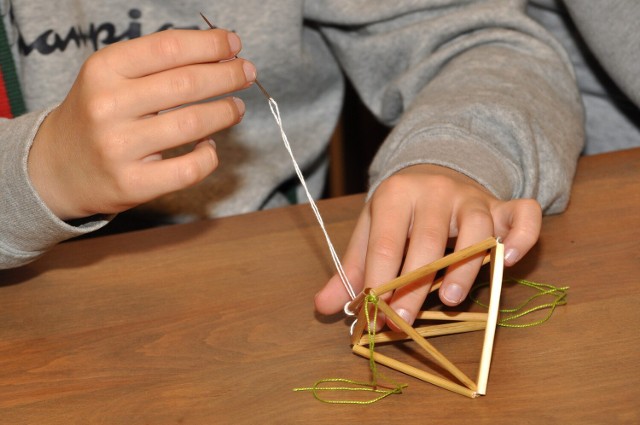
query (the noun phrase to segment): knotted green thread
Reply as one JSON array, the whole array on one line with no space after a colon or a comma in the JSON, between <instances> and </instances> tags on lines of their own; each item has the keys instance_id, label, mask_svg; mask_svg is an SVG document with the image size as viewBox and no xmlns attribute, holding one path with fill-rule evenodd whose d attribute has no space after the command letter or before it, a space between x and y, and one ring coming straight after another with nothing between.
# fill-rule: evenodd
<instances>
[{"instance_id":1,"label":"knotted green thread","mask_svg":"<svg viewBox=\"0 0 640 425\"><path fill-rule=\"evenodd\" d=\"M364 300L365 317L367 321L367 331L370 351L369 362L372 377L371 382L362 382L341 378L334 378L322 379L316 382L313 387L297 388L293 391L311 391L316 399L322 402L332 404L344 404L367 405L375 403L392 394L402 394L402 390L408 386L404 384L396 384L386 378L377 369L377 365L374 359L375 339L378 308L378 297L369 293ZM500 314L516 313L509 316L502 318L497 322L497 326L512 328L525 328L539 325L549 320L556 308L567 304L568 286L558 287L548 284L534 282L523 279L508 278L504 282L514 282L534 289L539 291L514 308L499 309ZM373 399L364 401L356 400L330 400L322 398L318 393L320 391L340 391L369 392L381 394ZM547 316L539 320L527 323L515 324L509 322L543 309L549 309ZM489 285L488 282L473 286L469 296L472 301L485 308L490 307L475 296L478 290ZM553 301L535 306L523 311L520 311L530 303L543 296L553 296ZM343 383L355 386L352 387L342 386L322 387L319 385L329 383ZM391 382L395 387L384 386L378 383L380 378ZM371 318L369 311L369 305L373 305L373 318Z\"/></svg>"},{"instance_id":2,"label":"knotted green thread","mask_svg":"<svg viewBox=\"0 0 640 425\"><path fill-rule=\"evenodd\" d=\"M504 282L512 282L532 288L539 291L527 299L516 307L498 310L502 314L514 313L509 316L501 318L497 323L498 326L512 328L525 328L539 325L550 319L557 306L567 305L568 286L558 287L548 284L534 282L523 279L508 278ZM532 313L544 309L549 309L548 315L534 322L514 324L510 322ZM489 283L484 283L478 285L473 288L470 294L470 298L477 304L488 309L488 305L480 301L475 295L478 290L489 285ZM553 297L553 301L535 306L525 310L521 311L526 306L538 298L548 296Z\"/></svg>"},{"instance_id":3,"label":"knotted green thread","mask_svg":"<svg viewBox=\"0 0 640 425\"><path fill-rule=\"evenodd\" d=\"M362 382L341 378L332 378L322 379L316 382L313 387L295 388L294 391L311 391L315 398L322 402L332 404L344 404L367 405L375 403L392 394L402 394L402 390L408 386L405 384L397 384L387 378L377 369L377 365L374 359L375 339L376 327L378 308L378 297L372 294L368 294L364 301L365 317L367 321L367 330L370 350L369 363L372 376L371 382ZM370 392L380 394L379 396L372 399L363 401L357 400L331 400L323 398L319 395L318 391L339 391ZM345 386L321 387L322 383L342 383L353 385L352 387ZM380 378L388 381L394 385L393 387L385 386L379 383ZM369 310L369 305L373 305L373 318L370 317Z\"/></svg>"},{"instance_id":4,"label":"knotted green thread","mask_svg":"<svg viewBox=\"0 0 640 425\"><path fill-rule=\"evenodd\" d=\"M378 309L378 297L370 293L365 298L365 302L364 306L365 310L365 317L367 321L367 329L369 344L369 348L370 352L369 361L370 370L372 375L372 385L377 385L377 381L379 374L374 358L375 339L377 319ZM369 312L369 305L373 305L373 320L371 320Z\"/></svg>"},{"instance_id":5,"label":"knotted green thread","mask_svg":"<svg viewBox=\"0 0 640 425\"><path fill-rule=\"evenodd\" d=\"M403 389L406 385L400 386L393 388L386 387L365 382L360 382L348 379L340 378L329 378L317 381L313 387L300 388L296 388L292 391L311 391L316 399L324 403L333 404L344 404L367 405L375 403L392 394L401 394ZM370 400L331 400L323 398L318 394L318 391L342 391L365 392L377 393L382 395ZM327 382L340 382L352 385L357 385L361 387L320 387L320 385ZM386 389L379 389L380 387Z\"/></svg>"}]
</instances>

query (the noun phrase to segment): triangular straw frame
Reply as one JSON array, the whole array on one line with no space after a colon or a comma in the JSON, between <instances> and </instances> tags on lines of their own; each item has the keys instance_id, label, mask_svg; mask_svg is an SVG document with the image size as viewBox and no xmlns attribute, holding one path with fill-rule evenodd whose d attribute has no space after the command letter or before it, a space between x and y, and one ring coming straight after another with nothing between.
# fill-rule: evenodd
<instances>
[{"instance_id":1,"label":"triangular straw frame","mask_svg":"<svg viewBox=\"0 0 640 425\"><path fill-rule=\"evenodd\" d=\"M504 247L498 239L492 237L469 247L453 253L375 288L368 288L356 297L347 307L351 311L358 311L358 318L352 333L351 345L354 353L367 358L373 357L375 362L451 391L472 398L486 394L499 306L500 295L502 286L504 262ZM401 318L380 296L384 294L405 286L445 268L487 251L482 264L490 263L490 297L488 313L476 313L462 312L456 313L423 311L419 313L417 320L422 319L454 321L450 323L414 328ZM376 334L374 342L385 342L406 339L412 339L434 359L439 365L456 378L457 382L435 375L376 352L369 349L365 308L364 298L371 295L377 299L377 308L403 332L384 332ZM484 329L484 339L477 378L475 382L469 378L432 345L424 337L475 331ZM441 279L432 285L431 292L437 290L441 283Z\"/></svg>"}]
</instances>

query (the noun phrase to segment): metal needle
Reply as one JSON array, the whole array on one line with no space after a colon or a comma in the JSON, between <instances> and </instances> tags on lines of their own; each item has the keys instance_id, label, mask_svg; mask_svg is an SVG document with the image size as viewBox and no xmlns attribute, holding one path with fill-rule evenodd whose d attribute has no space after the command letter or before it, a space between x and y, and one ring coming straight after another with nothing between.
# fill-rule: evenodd
<instances>
[{"instance_id":1,"label":"metal needle","mask_svg":"<svg viewBox=\"0 0 640 425\"><path fill-rule=\"evenodd\" d=\"M257 79L253 80L265 97L270 101L271 97L264 87L263 87ZM211 29L215 29L216 27L204 16L202 12L200 12L200 15Z\"/></svg>"}]
</instances>

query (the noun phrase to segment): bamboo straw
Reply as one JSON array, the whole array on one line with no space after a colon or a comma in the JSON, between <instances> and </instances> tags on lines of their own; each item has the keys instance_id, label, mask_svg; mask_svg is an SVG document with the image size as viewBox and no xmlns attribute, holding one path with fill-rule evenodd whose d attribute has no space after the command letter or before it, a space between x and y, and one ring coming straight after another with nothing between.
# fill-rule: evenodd
<instances>
[{"instance_id":1,"label":"bamboo straw","mask_svg":"<svg viewBox=\"0 0 640 425\"><path fill-rule=\"evenodd\" d=\"M390 281L375 288L375 295L380 296L386 293L406 285L430 274L437 272L437 271L487 250L493 248L497 243L495 238L491 237L483 241L471 246L455 252L406 274L398 277ZM354 303L360 297L356 297L352 303ZM354 310L350 308L352 312Z\"/></svg>"},{"instance_id":2,"label":"bamboo straw","mask_svg":"<svg viewBox=\"0 0 640 425\"><path fill-rule=\"evenodd\" d=\"M451 254L422 267L417 269L412 272L390 281L376 289L376 294L379 295L389 291L383 289L383 287L397 281L401 278L404 278L402 282L398 287L403 286L431 273L436 272L448 266L478 253L484 250L492 248L496 242L494 238L489 238L480 243ZM364 291L362 291L348 304L347 309L352 312L358 310L364 301ZM439 289L445 276L442 276L434 281L430 289L430 293ZM433 265L437 262L443 262L455 254L460 255L463 254L447 264L443 265L438 265L437 268L432 270ZM483 259L482 265L487 264L490 260L490 254L487 254ZM469 254L465 253L468 250L474 250Z\"/></svg>"},{"instance_id":3,"label":"bamboo straw","mask_svg":"<svg viewBox=\"0 0 640 425\"><path fill-rule=\"evenodd\" d=\"M429 293L432 293L438 291L441 286L443 282L444 278L444 276L441 277L435 280L430 288Z\"/></svg>"},{"instance_id":4,"label":"bamboo straw","mask_svg":"<svg viewBox=\"0 0 640 425\"><path fill-rule=\"evenodd\" d=\"M488 313L480 312L469 312L447 311L419 311L416 317L416 320L437 320L460 321L479 321L486 322L488 317Z\"/></svg>"},{"instance_id":5,"label":"bamboo straw","mask_svg":"<svg viewBox=\"0 0 640 425\"><path fill-rule=\"evenodd\" d=\"M431 293L437 291L441 286L443 282L445 276L441 276L436 279L435 279L430 288L429 293ZM485 265L490 262L491 255L489 252L483 259L482 265Z\"/></svg>"},{"instance_id":6,"label":"bamboo straw","mask_svg":"<svg viewBox=\"0 0 640 425\"><path fill-rule=\"evenodd\" d=\"M379 299L378 302L378 308L395 324L412 339L416 342L435 359L437 363L454 376L463 384L472 390L476 390L476 384L461 371L434 347L421 336L405 321L392 309L383 300Z\"/></svg>"},{"instance_id":7,"label":"bamboo straw","mask_svg":"<svg viewBox=\"0 0 640 425\"><path fill-rule=\"evenodd\" d=\"M357 321L352 333L351 338L351 345L355 345L358 341L358 340L362 335L368 325L367 320L366 322L365 306L363 305L359 312L357 317Z\"/></svg>"},{"instance_id":8,"label":"bamboo straw","mask_svg":"<svg viewBox=\"0 0 640 425\"><path fill-rule=\"evenodd\" d=\"M468 322L463 322L451 323L413 328L421 337L430 337L454 334L471 332L485 329L487 323L479 321L472 321ZM392 342L410 339L404 332L385 331L377 333L374 338L374 343L379 343ZM362 335L360 338L359 345L367 345L369 341L368 335Z\"/></svg>"},{"instance_id":9,"label":"bamboo straw","mask_svg":"<svg viewBox=\"0 0 640 425\"><path fill-rule=\"evenodd\" d=\"M499 243L492 249L491 276L491 283L490 298L487 325L485 331L485 335L477 381L478 383L478 394L482 395L486 394L494 340L499 310L499 304L503 277L504 259L504 244Z\"/></svg>"},{"instance_id":10,"label":"bamboo straw","mask_svg":"<svg viewBox=\"0 0 640 425\"><path fill-rule=\"evenodd\" d=\"M362 291L347 305L346 309L347 309L352 312L357 311L360 309L363 303L365 295L364 291Z\"/></svg>"},{"instance_id":11,"label":"bamboo straw","mask_svg":"<svg viewBox=\"0 0 640 425\"><path fill-rule=\"evenodd\" d=\"M374 361L378 363L399 371L408 375L451 391L471 398L477 397L476 392L463 386L450 381L441 377L431 374L388 357L379 353L374 352L373 355ZM352 348L353 352L366 358L371 358L371 351L367 348L355 344Z\"/></svg>"}]
</instances>

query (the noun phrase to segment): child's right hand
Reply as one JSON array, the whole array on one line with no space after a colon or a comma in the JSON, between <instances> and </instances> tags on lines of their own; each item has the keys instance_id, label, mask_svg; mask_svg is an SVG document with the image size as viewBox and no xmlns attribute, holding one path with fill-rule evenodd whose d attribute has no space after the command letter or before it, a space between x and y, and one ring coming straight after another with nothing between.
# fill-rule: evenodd
<instances>
[{"instance_id":1,"label":"child's right hand","mask_svg":"<svg viewBox=\"0 0 640 425\"><path fill-rule=\"evenodd\" d=\"M120 212L163 195L195 184L211 173L218 165L215 145L210 138L211 134L236 124L243 118L244 105L240 99L229 97L209 102L190 104L248 87L256 78L255 67L248 61L235 57L241 48L240 40L235 34L217 29L204 31L184 30L169 30L108 46L92 55L85 63L65 100L47 116L35 137L28 161L29 175L36 190L50 209L63 220ZM174 158L162 159L161 151L199 141L191 152Z\"/></svg>"}]
</instances>

